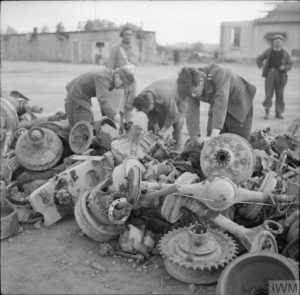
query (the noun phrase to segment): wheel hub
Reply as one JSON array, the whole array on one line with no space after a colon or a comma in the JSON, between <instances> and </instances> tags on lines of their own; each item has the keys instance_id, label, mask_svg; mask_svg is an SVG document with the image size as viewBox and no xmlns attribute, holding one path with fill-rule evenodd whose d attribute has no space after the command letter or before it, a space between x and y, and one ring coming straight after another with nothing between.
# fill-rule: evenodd
<instances>
[{"instance_id":1,"label":"wheel hub","mask_svg":"<svg viewBox=\"0 0 300 295\"><path fill-rule=\"evenodd\" d=\"M232 260L236 257L237 247L234 241L228 236L222 232L214 229L208 230L204 225L196 224L191 226L174 230L165 235L161 240L159 245L161 254L163 255L166 269L169 274L177 279L186 283L203 284L208 284L216 282L223 268Z\"/></svg>"}]
</instances>

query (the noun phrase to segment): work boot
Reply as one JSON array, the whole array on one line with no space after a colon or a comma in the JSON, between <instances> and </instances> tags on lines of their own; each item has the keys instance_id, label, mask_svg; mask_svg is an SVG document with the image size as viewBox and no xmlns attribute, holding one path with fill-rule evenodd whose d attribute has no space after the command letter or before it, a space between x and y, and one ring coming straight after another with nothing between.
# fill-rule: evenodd
<instances>
[{"instance_id":1,"label":"work boot","mask_svg":"<svg viewBox=\"0 0 300 295\"><path fill-rule=\"evenodd\" d=\"M264 119L268 119L269 117L269 109L266 108L265 111L265 115Z\"/></svg>"},{"instance_id":2,"label":"work boot","mask_svg":"<svg viewBox=\"0 0 300 295\"><path fill-rule=\"evenodd\" d=\"M284 118L281 113L276 113L276 118L279 119L284 119Z\"/></svg>"}]
</instances>

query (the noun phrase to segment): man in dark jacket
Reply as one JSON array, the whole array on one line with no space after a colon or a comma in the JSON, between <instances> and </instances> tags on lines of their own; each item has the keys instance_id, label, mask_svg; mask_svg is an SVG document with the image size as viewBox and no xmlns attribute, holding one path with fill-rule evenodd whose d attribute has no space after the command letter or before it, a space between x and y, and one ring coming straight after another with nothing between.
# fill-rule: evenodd
<instances>
[{"instance_id":1,"label":"man in dark jacket","mask_svg":"<svg viewBox=\"0 0 300 295\"><path fill-rule=\"evenodd\" d=\"M275 90L276 99L275 110L276 114L276 118L283 119L282 113L284 112L284 88L287 82L287 72L292 68L292 62L289 55L287 51L283 49L283 41L284 39L282 35L275 35L272 39L272 47L267 50L257 57L256 61L259 68L261 68L264 64L262 75L265 79L265 99L263 105L265 108L265 119L268 119L269 115L269 111L272 105L272 98Z\"/></svg>"},{"instance_id":2,"label":"man in dark jacket","mask_svg":"<svg viewBox=\"0 0 300 295\"><path fill-rule=\"evenodd\" d=\"M161 136L173 125L173 138L176 143L176 150L181 151L183 147L183 130L184 120L185 102L178 97L176 79L162 79L153 83L144 89L133 101L133 106L147 115L148 119L148 130L156 131ZM157 125L160 130L155 130Z\"/></svg>"},{"instance_id":3,"label":"man in dark jacket","mask_svg":"<svg viewBox=\"0 0 300 295\"><path fill-rule=\"evenodd\" d=\"M221 133L235 133L247 139L251 132L253 112L253 99L256 91L256 87L238 75L227 69L215 64L211 64L201 68L186 67L182 69L179 74L177 81L177 89L179 96L187 101L186 121L188 132L190 136L200 136L200 101L205 102L210 104L207 128L207 136L215 136Z\"/></svg>"},{"instance_id":4,"label":"man in dark jacket","mask_svg":"<svg viewBox=\"0 0 300 295\"><path fill-rule=\"evenodd\" d=\"M134 83L134 77L132 73L125 68L122 67L115 70L104 68L98 71L90 71L79 76L70 82L66 87L68 94L65 100L65 109L70 125L73 126L78 122L82 120L93 122L93 115L91 107L91 98L96 96L99 103L102 114L115 120L115 122L119 124L120 116L112 106L111 107L110 100L111 92L113 89L126 88Z\"/></svg>"}]
</instances>

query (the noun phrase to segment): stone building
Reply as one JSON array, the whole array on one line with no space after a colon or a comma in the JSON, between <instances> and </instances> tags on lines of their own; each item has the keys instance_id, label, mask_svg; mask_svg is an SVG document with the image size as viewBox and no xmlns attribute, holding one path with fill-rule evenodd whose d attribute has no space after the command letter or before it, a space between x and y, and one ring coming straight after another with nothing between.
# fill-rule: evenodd
<instances>
[{"instance_id":1,"label":"stone building","mask_svg":"<svg viewBox=\"0 0 300 295\"><path fill-rule=\"evenodd\" d=\"M219 48L220 58L225 59L248 59L250 60L255 58L270 46L270 39L276 34L282 34L285 38L284 45L291 55L294 60L300 59L300 2L284 2L286 3L277 4L276 8L272 10L264 17L252 21L234 22L222 22L221 27L220 46Z\"/></svg>"},{"instance_id":2,"label":"stone building","mask_svg":"<svg viewBox=\"0 0 300 295\"><path fill-rule=\"evenodd\" d=\"M108 56L111 48L120 43L119 29L106 29L91 31L76 31L56 33L38 33L35 28L32 34L10 34L1 36L1 59L15 61L44 61L55 62L78 63L96 63L103 64ZM149 31L142 31L138 30L134 31L135 35L134 41L140 50L140 62L145 63L151 63L155 61L156 57L156 36L155 32Z\"/></svg>"}]
</instances>

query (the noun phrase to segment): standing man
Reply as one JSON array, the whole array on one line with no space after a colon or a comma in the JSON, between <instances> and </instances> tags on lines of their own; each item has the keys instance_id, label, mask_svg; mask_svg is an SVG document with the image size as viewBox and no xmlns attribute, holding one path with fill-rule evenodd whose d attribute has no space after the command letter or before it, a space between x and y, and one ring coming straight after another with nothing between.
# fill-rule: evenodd
<instances>
[{"instance_id":1,"label":"standing man","mask_svg":"<svg viewBox=\"0 0 300 295\"><path fill-rule=\"evenodd\" d=\"M100 107L102 114L111 118L119 125L120 116L111 105L110 101L111 95L111 91L114 89L127 88L134 83L134 76L127 68L122 67L115 70L104 68L98 71L92 71L82 74L70 82L66 87L68 93L65 102L65 109L70 125L73 126L78 122L84 120L93 123L93 115L91 107L91 98L96 96Z\"/></svg>"},{"instance_id":2,"label":"standing man","mask_svg":"<svg viewBox=\"0 0 300 295\"><path fill-rule=\"evenodd\" d=\"M207 128L207 136L216 136L220 133L234 133L248 139L251 132L253 112L253 99L257 88L240 76L227 69L215 64L211 64L202 68L185 67L180 72L177 81L177 89L179 96L187 101L186 121L188 132L190 137L196 136L200 136L200 101L205 102L210 104Z\"/></svg>"},{"instance_id":3,"label":"standing man","mask_svg":"<svg viewBox=\"0 0 300 295\"><path fill-rule=\"evenodd\" d=\"M157 131L155 126L159 126L158 134L162 136L173 125L173 138L176 143L176 150L181 151L183 147L183 132L184 120L185 102L181 100L177 93L177 88L176 79L162 79L164 80L159 80L146 87L133 101L133 106L147 115L148 119L148 130Z\"/></svg>"},{"instance_id":4,"label":"standing man","mask_svg":"<svg viewBox=\"0 0 300 295\"><path fill-rule=\"evenodd\" d=\"M282 113L284 112L284 88L287 82L287 72L292 68L292 62L289 55L287 51L283 49L283 43L284 39L283 36L278 34L272 38L272 47L268 49L259 56L257 57L256 62L258 67L260 68L264 65L263 69L262 76L265 77L265 99L263 105L265 108L265 119L268 119L271 106L272 106L272 98L275 90L276 101L275 108L276 118L283 119Z\"/></svg>"},{"instance_id":5,"label":"standing man","mask_svg":"<svg viewBox=\"0 0 300 295\"><path fill-rule=\"evenodd\" d=\"M114 69L125 66L133 72L138 63L139 55L139 51L137 47L132 43L133 33L131 27L126 26L120 31L120 36L122 40L120 44L112 48L110 55L105 65L109 68ZM132 86L125 91L114 91L114 96L117 101L122 101L120 109L120 112L124 113L124 117L127 122L131 119L132 101L135 96L136 92L136 82Z\"/></svg>"}]
</instances>

